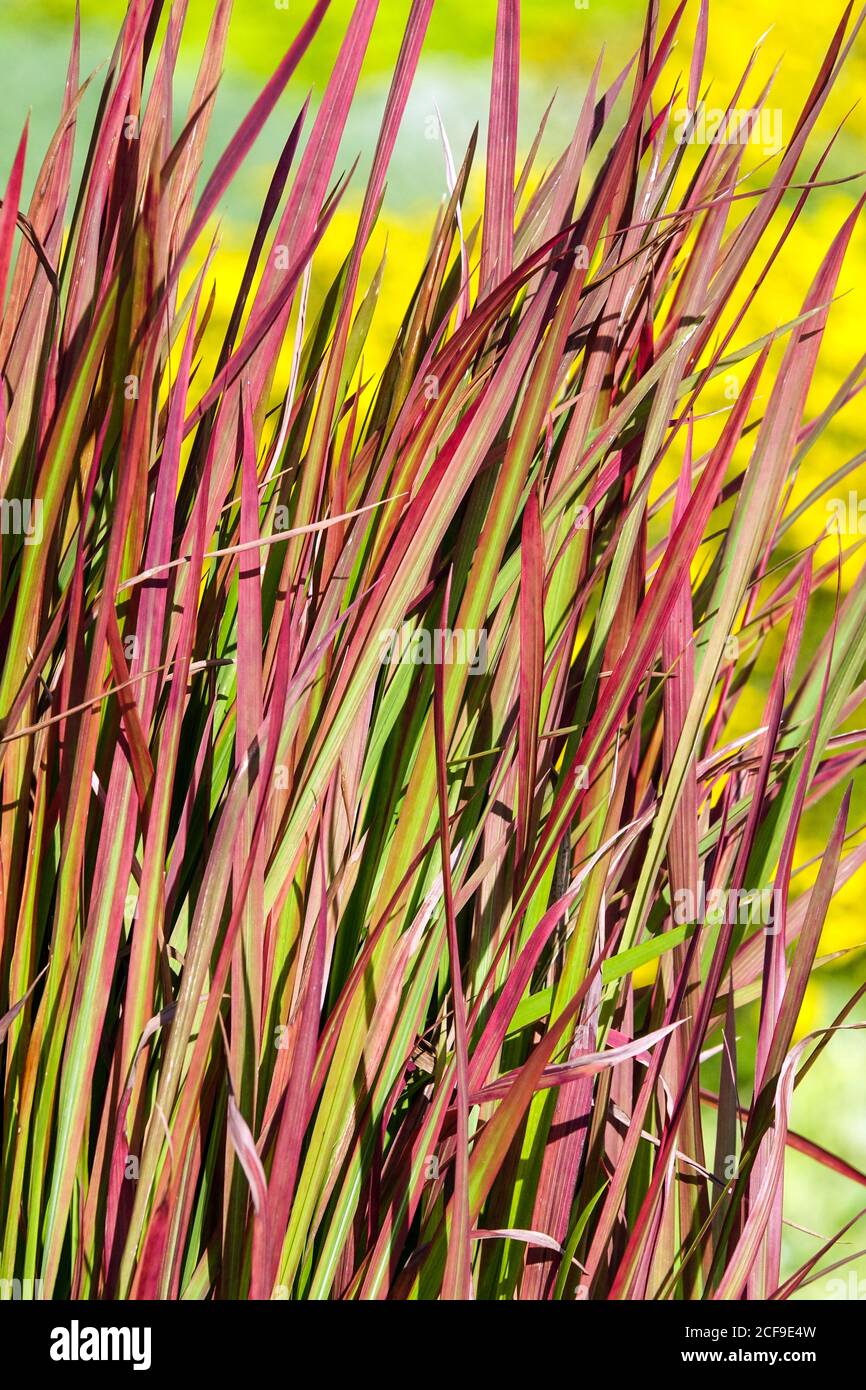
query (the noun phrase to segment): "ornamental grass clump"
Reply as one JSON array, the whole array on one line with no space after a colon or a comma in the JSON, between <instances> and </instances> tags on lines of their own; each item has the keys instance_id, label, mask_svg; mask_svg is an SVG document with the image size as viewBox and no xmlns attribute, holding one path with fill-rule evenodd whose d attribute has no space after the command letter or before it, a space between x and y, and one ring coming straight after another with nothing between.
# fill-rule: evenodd
<instances>
[{"instance_id":1,"label":"ornamental grass clump","mask_svg":"<svg viewBox=\"0 0 866 1390\"><path fill-rule=\"evenodd\" d=\"M329 6L317 3L205 181L202 174L232 5L218 0L187 112L175 111L174 79L186 4L131 0L89 133L81 130L78 23L59 122L24 207L25 128L0 208L0 541L0 1042L3 1067L0 1280L29 1281L45 1299L719 1299L788 1297L837 1258L835 1231L800 1269L783 1264L785 1150L792 1146L862 1187L864 1174L788 1124L794 1090L809 1069L831 1066L836 1028L855 1026L857 995L830 1025L804 1035L798 1026L832 900L866 860L848 810L866 750L857 722L866 696L866 577L859 544L817 520L808 546L791 545L792 492L816 445L863 388L864 358L817 403L812 387L861 207L856 171L831 177L818 122L862 22L846 9L775 151L758 163L742 123L705 119L707 0L662 21L652 0L632 63L611 78L600 61L582 88L568 146L547 163L544 129L518 160L519 0L498 0L487 139L441 156L446 195L382 366L369 367L382 283L380 214L434 0L412 0L367 180L339 152L378 4L357 0L317 109L290 110L285 90ZM270 116L286 133L224 328L212 316L221 260L215 214ZM775 262L828 190L849 202L794 316L750 337ZM815 872L796 880L801 820L820 805L830 828ZM760 121L771 88L754 91L754 55L720 111ZM796 517L815 516L854 476L860 455L818 480ZM334 283L319 285L317 252L350 224ZM758 1008L754 1058L737 1048L746 1011ZM758 689L761 718L743 721L743 692ZM693 34L681 84L670 55ZM79 181L71 180L75 144L87 150Z\"/></svg>"}]
</instances>

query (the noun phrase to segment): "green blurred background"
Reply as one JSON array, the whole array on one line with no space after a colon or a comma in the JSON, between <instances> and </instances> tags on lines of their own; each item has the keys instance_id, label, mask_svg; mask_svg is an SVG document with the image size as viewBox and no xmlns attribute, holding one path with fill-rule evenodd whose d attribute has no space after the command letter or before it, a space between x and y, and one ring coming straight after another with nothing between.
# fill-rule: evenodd
<instances>
[{"instance_id":1,"label":"green blurred background","mask_svg":"<svg viewBox=\"0 0 866 1390\"><path fill-rule=\"evenodd\" d=\"M388 262L376 327L382 352L401 316L427 247L432 221L446 185L439 141L429 139L431 116L438 105L458 163L476 121L485 132L496 0L436 0L424 53L389 175L386 205L371 247L372 263L380 258L387 238ZM590 70L603 47L607 85L640 44L645 8L638 0L591 0L585 9L568 0L522 0L521 148L527 150L546 105L557 93L542 149L542 161L559 153L572 131ZM754 97L781 61L769 103L782 111L784 137L788 139L842 8L824 10L803 0L720 0L712 5L705 83L711 80L709 106L725 104L757 39L766 34L747 97ZM1 0L0 177L4 182L25 117L30 116L29 187L55 126L68 56L75 0ZM267 181L299 105L308 91L320 98L351 7L351 0L334 0L316 41L224 203L214 332L226 315ZM309 11L299 0L236 0L208 157L211 163L226 143ZM866 1169L866 1033L839 1034L795 1094L792 1126ZM316 260L319 286L329 283L345 250L408 9L408 0L383 0L341 154L341 168L361 154L354 204L348 198ZM813 194L741 336L743 342L796 315L829 240L863 189L863 180ZM863 1190L792 1153L786 1171L786 1268L805 1259L865 1202ZM821 954L843 953L816 976L798 1032L828 1023L864 977L863 883L855 881L833 902ZM820 409L864 348L866 235L861 227L855 236L825 340L810 411ZM866 39L859 38L843 82L830 97L811 144L808 171L842 118L848 118L821 173L830 180L866 166L866 109L855 105L866 79ZM811 455L792 500L808 492L820 472L834 468L862 447L866 414L858 397ZM82 0L82 73L101 67L111 52L125 5L121 0ZM859 1222L835 1256L851 1255L846 1266L809 1289L809 1297L866 1297L866 1261L855 1254L866 1241L866 1221ZM207 0L191 0L178 69L176 112L180 124L214 6ZM692 0L660 90L686 83L698 0ZM808 813L798 847L799 864L822 852L834 806ZM774 653L770 647L737 719L744 728L759 725ZM821 508L806 515L787 537L792 551L816 538L826 519ZM751 1063L757 1009L739 1013L741 1063ZM829 592L815 606L812 635L817 640L831 616L833 595ZM850 829L866 823L866 787L861 780L855 791ZM100 73L81 107L85 128L94 114ZM478 206L483 170L478 160L468 214ZM857 561L843 573L846 588L856 575ZM801 890L815 875L809 868L796 881ZM866 471L849 483L865 493Z\"/></svg>"}]
</instances>

